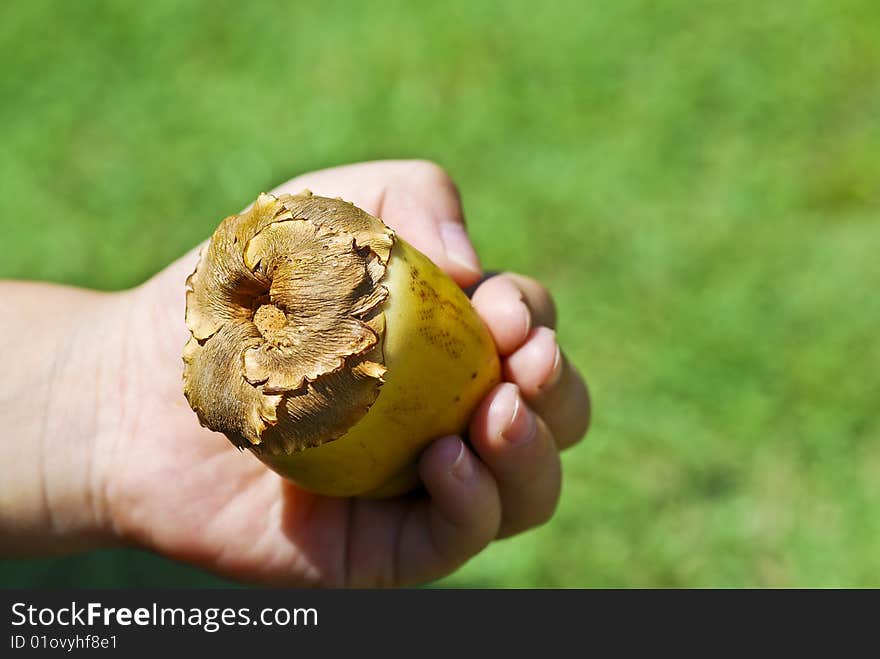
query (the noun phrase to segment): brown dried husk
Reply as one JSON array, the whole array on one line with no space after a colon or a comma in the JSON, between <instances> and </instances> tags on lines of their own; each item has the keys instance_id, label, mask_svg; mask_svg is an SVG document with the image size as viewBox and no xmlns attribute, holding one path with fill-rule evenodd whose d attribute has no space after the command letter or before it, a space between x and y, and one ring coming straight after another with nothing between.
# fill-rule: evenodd
<instances>
[{"instance_id":1,"label":"brown dried husk","mask_svg":"<svg viewBox=\"0 0 880 659\"><path fill-rule=\"evenodd\" d=\"M186 323L192 335L184 349L184 394L204 426L226 434L235 445L262 453L289 454L339 438L364 415L377 398L385 370L383 354L384 324L382 305L389 291L381 284L395 239L394 233L379 220L344 200L315 196L307 191L296 195L261 195L248 211L225 218L201 253L197 267L187 280Z\"/></svg>"}]
</instances>

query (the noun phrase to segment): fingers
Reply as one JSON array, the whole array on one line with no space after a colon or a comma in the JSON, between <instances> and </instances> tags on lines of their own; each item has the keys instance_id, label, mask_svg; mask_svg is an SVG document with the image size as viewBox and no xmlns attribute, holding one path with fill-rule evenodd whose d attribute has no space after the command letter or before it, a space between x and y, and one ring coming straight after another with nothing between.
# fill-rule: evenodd
<instances>
[{"instance_id":1,"label":"fingers","mask_svg":"<svg viewBox=\"0 0 880 659\"><path fill-rule=\"evenodd\" d=\"M470 439L476 455L457 437L447 437L434 442L423 454L420 464L420 474L430 499L411 502L401 522L396 544L385 559L397 566L391 582L399 584L423 583L445 575L457 568L494 539L512 535L546 522L552 515L558 502L561 488L561 466L554 439L546 424L529 408L515 384L503 383L495 388L483 401L470 422Z\"/></svg>"},{"instance_id":2,"label":"fingers","mask_svg":"<svg viewBox=\"0 0 880 659\"><path fill-rule=\"evenodd\" d=\"M557 343L554 330L544 327L539 327L532 331L525 343L504 361L504 374L506 379L517 384L531 407L545 420L554 437L559 448L565 448L579 441L587 431L591 414L589 397L585 382L578 372L565 357Z\"/></svg>"},{"instance_id":3,"label":"fingers","mask_svg":"<svg viewBox=\"0 0 880 659\"><path fill-rule=\"evenodd\" d=\"M586 432L590 418L590 403L587 388L581 376L565 357L557 344L555 332L551 329L557 323L555 306L547 289L531 278L511 273L505 273L488 279L477 288L472 297L472 303L489 328L500 354L507 358L504 362L505 379L518 385L529 404L545 422L560 448L568 447L582 438Z\"/></svg>"},{"instance_id":4,"label":"fingers","mask_svg":"<svg viewBox=\"0 0 880 659\"><path fill-rule=\"evenodd\" d=\"M273 193L295 193L307 189L318 195L342 198L379 217L398 232L403 238L424 253L448 273L462 286L471 285L478 280L482 272L478 258L465 230L459 192L449 175L438 165L424 160L400 160L362 163L314 172L294 179L276 188Z\"/></svg>"},{"instance_id":5,"label":"fingers","mask_svg":"<svg viewBox=\"0 0 880 659\"><path fill-rule=\"evenodd\" d=\"M398 570L396 582L403 584L423 583L448 574L486 546L497 535L501 517L501 506L495 480L487 468L458 437L451 436L436 441L425 450L420 462L420 474L430 498L413 503L401 526L397 548Z\"/></svg>"},{"instance_id":6,"label":"fingers","mask_svg":"<svg viewBox=\"0 0 880 659\"><path fill-rule=\"evenodd\" d=\"M552 516L559 498L561 485L561 468L558 452L551 433L543 421L531 410L523 399L516 385L504 382L488 395L475 414L470 425L470 440L476 451L496 479L501 502L502 516L498 537L504 537L544 523Z\"/></svg>"},{"instance_id":7,"label":"fingers","mask_svg":"<svg viewBox=\"0 0 880 659\"><path fill-rule=\"evenodd\" d=\"M534 280L527 277L510 273L505 273L487 279L477 288L472 297L472 303L489 328L500 354L505 356L512 353L525 342L532 328L537 326L556 327L556 315L555 306L547 289Z\"/></svg>"}]
</instances>

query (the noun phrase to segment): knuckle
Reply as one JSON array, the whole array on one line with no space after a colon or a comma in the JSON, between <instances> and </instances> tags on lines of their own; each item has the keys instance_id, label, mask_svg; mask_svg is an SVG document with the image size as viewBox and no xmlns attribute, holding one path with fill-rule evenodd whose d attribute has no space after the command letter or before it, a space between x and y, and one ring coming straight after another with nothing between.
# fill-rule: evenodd
<instances>
[{"instance_id":1,"label":"knuckle","mask_svg":"<svg viewBox=\"0 0 880 659\"><path fill-rule=\"evenodd\" d=\"M574 399L577 403L577 413L571 417L566 425L555 432L559 448L570 448L583 440L589 431L592 419L592 402L588 386L580 375L576 374Z\"/></svg>"},{"instance_id":2,"label":"knuckle","mask_svg":"<svg viewBox=\"0 0 880 659\"><path fill-rule=\"evenodd\" d=\"M485 297L492 300L503 300L509 298L522 298L522 293L514 280L504 274L497 274L487 278L480 284L473 297Z\"/></svg>"},{"instance_id":3,"label":"knuckle","mask_svg":"<svg viewBox=\"0 0 880 659\"><path fill-rule=\"evenodd\" d=\"M469 530L459 538L459 542L440 551L449 567L457 567L487 547L498 535L502 517L499 505L485 511L480 520L474 522Z\"/></svg>"},{"instance_id":4,"label":"knuckle","mask_svg":"<svg viewBox=\"0 0 880 659\"><path fill-rule=\"evenodd\" d=\"M550 521L556 512L559 498L558 494L553 497L549 497L538 505L533 506L527 513L522 513L503 520L499 537L503 538L512 536L543 525Z\"/></svg>"},{"instance_id":5,"label":"knuckle","mask_svg":"<svg viewBox=\"0 0 880 659\"><path fill-rule=\"evenodd\" d=\"M556 305L548 288L532 277L515 273L505 273L520 290L541 324L551 327L555 327L557 316Z\"/></svg>"},{"instance_id":6,"label":"knuckle","mask_svg":"<svg viewBox=\"0 0 880 659\"><path fill-rule=\"evenodd\" d=\"M548 505L543 508L536 514L527 528L535 528L548 523L555 513L556 505Z\"/></svg>"},{"instance_id":7,"label":"knuckle","mask_svg":"<svg viewBox=\"0 0 880 659\"><path fill-rule=\"evenodd\" d=\"M410 161L410 174L421 181L429 185L439 186L454 192L457 196L458 189L449 173L440 165L434 161L418 159Z\"/></svg>"},{"instance_id":8,"label":"knuckle","mask_svg":"<svg viewBox=\"0 0 880 659\"><path fill-rule=\"evenodd\" d=\"M561 488L557 480L557 485L547 491L541 501L535 508L534 513L530 520L530 522L526 528L532 528L543 525L552 519L557 509L561 492Z\"/></svg>"},{"instance_id":9,"label":"knuckle","mask_svg":"<svg viewBox=\"0 0 880 659\"><path fill-rule=\"evenodd\" d=\"M575 426L571 427L568 431L562 434L562 438L558 442L560 449L564 449L571 448L583 441L589 428L589 415L584 420L580 422Z\"/></svg>"}]
</instances>

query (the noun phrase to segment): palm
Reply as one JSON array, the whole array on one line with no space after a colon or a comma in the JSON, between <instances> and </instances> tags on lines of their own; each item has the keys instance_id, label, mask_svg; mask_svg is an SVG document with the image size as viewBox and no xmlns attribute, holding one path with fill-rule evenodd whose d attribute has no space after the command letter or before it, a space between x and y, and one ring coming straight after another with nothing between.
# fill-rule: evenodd
<instances>
[{"instance_id":1,"label":"palm","mask_svg":"<svg viewBox=\"0 0 880 659\"><path fill-rule=\"evenodd\" d=\"M166 554L227 574L259 581L270 581L293 567L292 580L315 579L335 583L344 577L338 568L345 546L345 523L348 501L315 498L285 482L250 455L237 453L224 437L200 427L182 397L178 378L155 374L145 384L143 424L131 434L118 471L118 491L123 495L113 497L114 504L125 509L114 516L127 522L124 532ZM174 372L180 357L167 354L166 366L155 365L154 373Z\"/></svg>"}]
</instances>

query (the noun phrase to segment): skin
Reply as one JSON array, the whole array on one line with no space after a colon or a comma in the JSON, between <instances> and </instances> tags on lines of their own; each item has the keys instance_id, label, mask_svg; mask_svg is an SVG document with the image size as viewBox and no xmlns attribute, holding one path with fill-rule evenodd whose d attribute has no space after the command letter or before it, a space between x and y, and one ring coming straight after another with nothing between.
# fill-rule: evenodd
<instances>
[{"instance_id":1,"label":"skin","mask_svg":"<svg viewBox=\"0 0 880 659\"><path fill-rule=\"evenodd\" d=\"M561 487L560 450L579 442L588 428L590 409L586 385L556 344L554 304L547 290L533 279L508 273L485 279L471 298L493 335L502 358L505 380L484 398L469 426L470 449L459 437L438 438L421 456L420 469L426 492L393 500L337 499L308 494L267 469L250 454L233 450L224 436L200 427L181 394L181 348L185 342L183 282L196 263L195 249L135 289L110 294L41 283L0 282L4 312L0 332L0 356L7 372L0 388L0 557L54 555L107 546L139 546L240 581L281 586L370 587L420 584L449 574L495 539L510 536L546 522L555 510ZM276 193L310 189L318 195L340 196L378 216L443 268L463 287L477 285L483 274L465 231L459 193L447 174L437 165L422 161L382 161L329 169L297 177L276 189Z\"/></svg>"}]
</instances>

